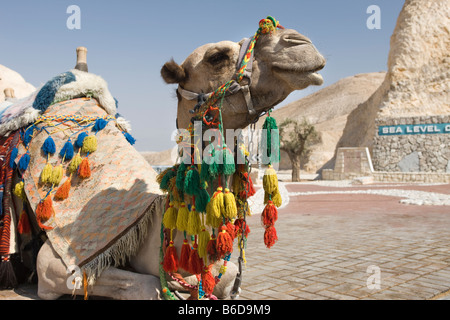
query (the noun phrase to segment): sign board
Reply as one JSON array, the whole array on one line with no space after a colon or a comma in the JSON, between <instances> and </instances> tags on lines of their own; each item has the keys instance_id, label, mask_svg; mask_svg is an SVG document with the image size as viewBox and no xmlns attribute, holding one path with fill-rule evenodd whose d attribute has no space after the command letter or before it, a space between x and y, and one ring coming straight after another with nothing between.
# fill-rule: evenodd
<instances>
[{"instance_id":1,"label":"sign board","mask_svg":"<svg viewBox=\"0 0 450 320\"><path fill-rule=\"evenodd\" d=\"M404 135L427 134L446 134L444 133L450 134L450 123L439 123L437 124L421 124L409 125L411 124L403 125L393 125L379 126L378 131L379 135Z\"/></svg>"}]
</instances>

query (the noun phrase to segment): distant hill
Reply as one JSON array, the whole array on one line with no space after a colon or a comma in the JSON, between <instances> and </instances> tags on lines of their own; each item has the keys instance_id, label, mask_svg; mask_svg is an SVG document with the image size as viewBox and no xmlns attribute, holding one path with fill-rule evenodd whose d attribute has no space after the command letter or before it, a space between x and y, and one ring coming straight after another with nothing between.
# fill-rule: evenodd
<instances>
[{"instance_id":1,"label":"distant hill","mask_svg":"<svg viewBox=\"0 0 450 320\"><path fill-rule=\"evenodd\" d=\"M336 146L340 139L347 122L348 115L355 109L362 104L379 88L385 77L386 72L376 72L374 73L359 74L345 78L312 94L291 103L274 111L271 115L276 118L278 125L286 118L295 119L301 121L304 117L311 123L315 124L316 129L322 134L322 143L314 147L308 163L301 165L303 169L309 172L315 172L320 169L325 165L333 167L332 163L327 163L333 158ZM287 169L291 168L288 156L282 154L280 168ZM262 126L264 117L259 121L258 125Z\"/></svg>"}]
</instances>

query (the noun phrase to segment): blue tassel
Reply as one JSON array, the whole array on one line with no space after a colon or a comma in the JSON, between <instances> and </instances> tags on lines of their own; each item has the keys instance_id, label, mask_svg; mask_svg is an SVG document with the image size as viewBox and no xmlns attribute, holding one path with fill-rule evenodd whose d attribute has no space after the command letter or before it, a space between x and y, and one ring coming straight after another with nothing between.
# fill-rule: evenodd
<instances>
[{"instance_id":1,"label":"blue tassel","mask_svg":"<svg viewBox=\"0 0 450 320\"><path fill-rule=\"evenodd\" d=\"M27 170L30 160L30 156L27 151L20 159L18 165L19 169L23 172Z\"/></svg>"},{"instance_id":2,"label":"blue tassel","mask_svg":"<svg viewBox=\"0 0 450 320\"><path fill-rule=\"evenodd\" d=\"M123 132L124 135L127 141L132 145L134 145L136 141L136 139L127 132Z\"/></svg>"},{"instance_id":3,"label":"blue tassel","mask_svg":"<svg viewBox=\"0 0 450 320\"><path fill-rule=\"evenodd\" d=\"M15 169L16 167L15 160L18 154L18 149L16 146L12 151L10 157L10 162L9 164L11 169Z\"/></svg>"},{"instance_id":4,"label":"blue tassel","mask_svg":"<svg viewBox=\"0 0 450 320\"><path fill-rule=\"evenodd\" d=\"M48 154L54 154L56 151L56 147L54 141L51 136L47 136L49 137L45 140L43 145L42 146L42 150L48 157Z\"/></svg>"},{"instance_id":5,"label":"blue tassel","mask_svg":"<svg viewBox=\"0 0 450 320\"><path fill-rule=\"evenodd\" d=\"M95 132L97 132L103 129L104 129L108 122L104 119L100 118L99 117L96 121L92 130Z\"/></svg>"},{"instance_id":6,"label":"blue tassel","mask_svg":"<svg viewBox=\"0 0 450 320\"><path fill-rule=\"evenodd\" d=\"M83 144L84 139L89 135L85 132L81 132L78 136L76 142L75 140L75 145L77 148L81 148Z\"/></svg>"},{"instance_id":7,"label":"blue tassel","mask_svg":"<svg viewBox=\"0 0 450 320\"><path fill-rule=\"evenodd\" d=\"M70 138L64 145L59 154L60 154L60 156L66 160L70 160L73 158L74 154L74 148L72 144Z\"/></svg>"},{"instance_id":8,"label":"blue tassel","mask_svg":"<svg viewBox=\"0 0 450 320\"><path fill-rule=\"evenodd\" d=\"M32 138L34 131L35 127L33 126L35 125L31 126L25 131L23 138L23 144L26 146L24 147L28 147L28 145L30 142Z\"/></svg>"},{"instance_id":9,"label":"blue tassel","mask_svg":"<svg viewBox=\"0 0 450 320\"><path fill-rule=\"evenodd\" d=\"M74 74L70 72L66 72L57 76L50 80L41 88L36 97L33 103L33 108L37 109L43 112L50 106L54 99L56 94L60 87L71 82L76 81L76 78Z\"/></svg>"}]
</instances>

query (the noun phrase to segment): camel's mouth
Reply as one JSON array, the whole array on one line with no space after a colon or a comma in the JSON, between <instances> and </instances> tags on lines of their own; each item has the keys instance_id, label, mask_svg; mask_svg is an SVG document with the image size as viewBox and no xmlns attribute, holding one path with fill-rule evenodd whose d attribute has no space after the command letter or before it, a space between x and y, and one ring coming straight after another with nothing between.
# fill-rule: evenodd
<instances>
[{"instance_id":1,"label":"camel's mouth","mask_svg":"<svg viewBox=\"0 0 450 320\"><path fill-rule=\"evenodd\" d=\"M325 67L322 65L314 69L305 71L306 70L300 70L295 68L289 67L274 66L273 71L277 73L289 74L294 76L297 77L307 79L310 84L313 85L318 85L318 86L322 85L324 81L322 75L321 75L317 72Z\"/></svg>"}]
</instances>

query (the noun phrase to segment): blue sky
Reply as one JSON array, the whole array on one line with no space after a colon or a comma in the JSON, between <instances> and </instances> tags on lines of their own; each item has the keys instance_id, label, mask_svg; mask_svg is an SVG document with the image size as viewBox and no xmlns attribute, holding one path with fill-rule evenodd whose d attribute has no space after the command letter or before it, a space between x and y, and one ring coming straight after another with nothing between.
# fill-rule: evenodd
<instances>
[{"instance_id":1,"label":"blue sky","mask_svg":"<svg viewBox=\"0 0 450 320\"><path fill-rule=\"evenodd\" d=\"M327 65L321 72L325 81L323 87L354 74L386 70L390 39L404 1L400 0L270 0L221 0L183 0L146 1L141 0L117 1L113 0L17 0L2 2L0 6L0 63L18 72L29 82L37 87L54 76L74 67L76 58L75 49L79 46L87 46L89 71L102 76L108 83L110 91L119 100L119 112L132 123L133 135L137 140L136 147L139 151L160 151L174 146L169 137L175 128L176 107L175 86L165 85L160 76L160 70L163 64L171 58L180 63L196 48L206 43L224 40L238 41L245 37L252 37L258 26L258 21L268 15L274 16L283 26L296 30L310 38L318 49L327 58ZM81 11L81 30L69 30L65 23L70 15L66 12L69 5L78 5ZM369 30L365 23L370 16L366 11L371 4L381 8L381 29ZM320 86L292 93L279 107L319 90Z\"/></svg>"}]
</instances>

